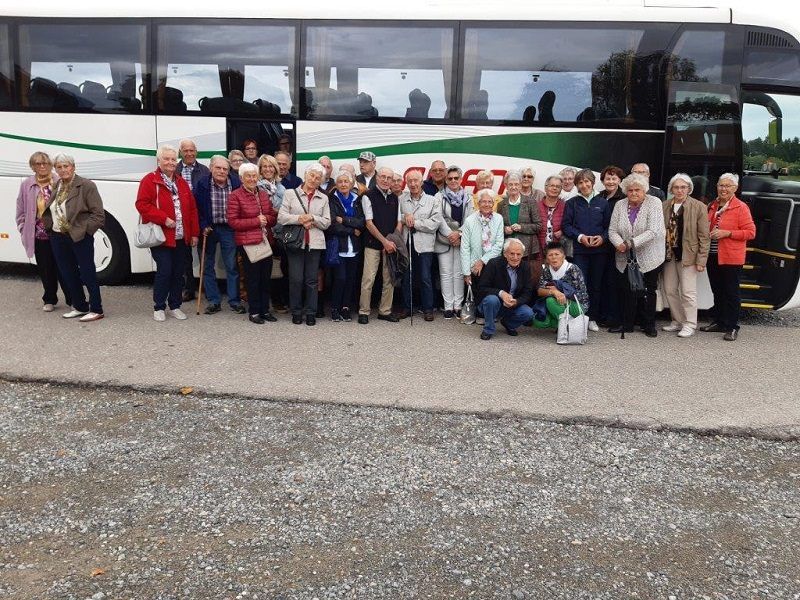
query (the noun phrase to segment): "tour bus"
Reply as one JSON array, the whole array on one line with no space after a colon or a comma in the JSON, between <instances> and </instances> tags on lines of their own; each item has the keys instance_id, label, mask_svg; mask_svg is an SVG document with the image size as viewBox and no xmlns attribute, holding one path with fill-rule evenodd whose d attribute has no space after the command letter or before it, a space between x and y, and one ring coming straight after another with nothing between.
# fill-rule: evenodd
<instances>
[{"instance_id":1,"label":"tour bus","mask_svg":"<svg viewBox=\"0 0 800 600\"><path fill-rule=\"evenodd\" d=\"M138 218L134 205L139 179L155 167L155 150L161 144L193 138L203 160L255 138L261 152L275 152L280 135L291 135L297 170L326 154L336 163L353 162L364 149L377 153L379 163L403 172L413 167L426 173L435 158L462 167L468 189L479 169L493 170L500 191L505 170L531 165L537 173L536 188L566 165L598 171L610 163L628 170L635 161L651 165L651 182L663 188L675 172L687 172L694 178L694 196L707 201L715 195L716 177L728 171L743 175L739 194L750 206L758 231L751 243L742 287L744 306L776 309L800 306L798 243L800 236L800 156L790 156L800 134L800 36L798 24L780 13L749 15L730 8L649 7L648 0L588 4L563 1L551 7L520 0L496 6L467 1L385 3L339 2L269 3L64 3L44 0L32 4L6 3L0 12L0 261L27 262L14 221L14 203L21 179L31 174L27 160L34 151L73 154L79 174L96 181L107 213L106 224L95 240L98 273L104 283L124 282L130 274L154 270L149 251L131 245ZM705 278L699 306L708 307L712 301Z\"/></svg>"}]
</instances>

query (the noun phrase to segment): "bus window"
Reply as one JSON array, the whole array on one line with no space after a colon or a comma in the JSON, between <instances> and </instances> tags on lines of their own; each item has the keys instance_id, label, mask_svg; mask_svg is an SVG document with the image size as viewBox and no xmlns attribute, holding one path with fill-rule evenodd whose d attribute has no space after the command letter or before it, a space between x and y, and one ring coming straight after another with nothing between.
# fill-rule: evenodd
<instances>
[{"instance_id":1,"label":"bus window","mask_svg":"<svg viewBox=\"0 0 800 600\"><path fill-rule=\"evenodd\" d=\"M153 92L158 111L172 114L194 111L235 116L265 114L276 115L294 112L294 78L296 28L292 25L230 24L216 22L212 24L161 24L157 26L157 62L158 84ZM251 40L252 43L236 43L232 46L231 40Z\"/></svg>"},{"instance_id":2,"label":"bus window","mask_svg":"<svg viewBox=\"0 0 800 600\"><path fill-rule=\"evenodd\" d=\"M745 53L743 80L761 83L770 83L778 85L787 85L796 86L800 80L800 51L789 49L752 49Z\"/></svg>"},{"instance_id":3,"label":"bus window","mask_svg":"<svg viewBox=\"0 0 800 600\"><path fill-rule=\"evenodd\" d=\"M517 121L532 124L602 120L653 125L659 121L657 104L658 68L672 26L624 27L555 27L539 25L527 27L481 28L468 25L465 34L461 117L472 120Z\"/></svg>"},{"instance_id":4,"label":"bus window","mask_svg":"<svg viewBox=\"0 0 800 600\"><path fill-rule=\"evenodd\" d=\"M146 59L147 38L145 25L131 24L120 25L85 23L37 23L19 25L20 86L20 103L25 108L60 111L118 112L142 112L141 90Z\"/></svg>"},{"instance_id":5,"label":"bus window","mask_svg":"<svg viewBox=\"0 0 800 600\"><path fill-rule=\"evenodd\" d=\"M406 25L401 27L324 25L307 27L305 94L308 117L339 116L360 118L379 117L405 117L413 119L447 118L449 114L453 65L453 29L449 27L431 27Z\"/></svg>"},{"instance_id":6,"label":"bus window","mask_svg":"<svg viewBox=\"0 0 800 600\"><path fill-rule=\"evenodd\" d=\"M669 125L673 131L671 153L677 155L723 156L728 157L736 156L738 144L737 126L739 122L739 107L733 87L720 85L712 86L702 83L683 83L680 87L673 90L669 105Z\"/></svg>"},{"instance_id":7,"label":"bus window","mask_svg":"<svg viewBox=\"0 0 800 600\"><path fill-rule=\"evenodd\" d=\"M742 130L744 167L746 171L759 172L776 176L782 179L800 180L800 96L754 91L743 91Z\"/></svg>"},{"instance_id":8,"label":"bus window","mask_svg":"<svg viewBox=\"0 0 800 600\"><path fill-rule=\"evenodd\" d=\"M669 69L669 79L677 81L720 83L722 79L722 74L725 43L725 31L688 30L683 32L675 45L670 58Z\"/></svg>"},{"instance_id":9,"label":"bus window","mask_svg":"<svg viewBox=\"0 0 800 600\"><path fill-rule=\"evenodd\" d=\"M0 24L0 110L4 110L11 109L13 105L12 84L13 80L12 75L10 50L9 27L7 24Z\"/></svg>"}]
</instances>

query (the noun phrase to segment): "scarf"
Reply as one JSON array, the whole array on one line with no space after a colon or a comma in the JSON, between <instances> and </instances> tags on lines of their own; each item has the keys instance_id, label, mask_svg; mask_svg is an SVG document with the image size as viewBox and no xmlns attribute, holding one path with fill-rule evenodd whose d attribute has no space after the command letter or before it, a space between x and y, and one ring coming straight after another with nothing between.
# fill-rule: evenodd
<instances>
[{"instance_id":1,"label":"scarf","mask_svg":"<svg viewBox=\"0 0 800 600\"><path fill-rule=\"evenodd\" d=\"M676 212L674 209L675 205L674 198L670 205L669 212L670 216L667 224L666 239L666 260L672 261L675 258L673 249L677 247L678 239L678 222L683 212L684 207L683 203L679 205L679 208Z\"/></svg>"},{"instance_id":2,"label":"scarf","mask_svg":"<svg viewBox=\"0 0 800 600\"><path fill-rule=\"evenodd\" d=\"M346 196L344 196L337 190L334 194L341 203L344 208L346 216L351 217L355 216L354 203L357 197L352 191Z\"/></svg>"},{"instance_id":3,"label":"scarf","mask_svg":"<svg viewBox=\"0 0 800 600\"><path fill-rule=\"evenodd\" d=\"M453 191L446 186L442 193L446 201L453 207L461 207L466 200L467 196L466 191L462 188L457 191Z\"/></svg>"},{"instance_id":4,"label":"scarf","mask_svg":"<svg viewBox=\"0 0 800 600\"><path fill-rule=\"evenodd\" d=\"M495 215L490 215L488 218L479 213L478 216L479 222L482 228L481 232L482 248L485 253L490 250L492 246L491 232L490 225L492 218Z\"/></svg>"},{"instance_id":5,"label":"scarf","mask_svg":"<svg viewBox=\"0 0 800 600\"><path fill-rule=\"evenodd\" d=\"M48 174L44 179L40 179L37 175L36 179L36 183L39 188L36 200L37 210L36 215L39 220L44 213L47 203L49 202L52 189L52 174Z\"/></svg>"},{"instance_id":6,"label":"scarf","mask_svg":"<svg viewBox=\"0 0 800 600\"><path fill-rule=\"evenodd\" d=\"M257 184L257 186L267 192L272 199L277 193L277 186L272 181L265 179L260 179Z\"/></svg>"},{"instance_id":7,"label":"scarf","mask_svg":"<svg viewBox=\"0 0 800 600\"><path fill-rule=\"evenodd\" d=\"M174 207L175 217L175 240L182 240L184 232L182 218L182 214L178 189L176 182L167 176L163 171L159 170L161 176L163 181L166 185L171 193Z\"/></svg>"},{"instance_id":8,"label":"scarf","mask_svg":"<svg viewBox=\"0 0 800 600\"><path fill-rule=\"evenodd\" d=\"M569 269L573 264L565 259L561 266L558 270L553 270L552 267L548 266L553 281L558 281L562 279L566 274Z\"/></svg>"},{"instance_id":9,"label":"scarf","mask_svg":"<svg viewBox=\"0 0 800 600\"><path fill-rule=\"evenodd\" d=\"M66 210L64 206L71 189L72 180L61 186L62 180L57 187L58 191L54 202L52 206L55 208L55 214L58 230L63 233L67 233L70 226L66 216Z\"/></svg>"},{"instance_id":10,"label":"scarf","mask_svg":"<svg viewBox=\"0 0 800 600\"><path fill-rule=\"evenodd\" d=\"M178 195L178 190L177 185L174 180L168 177L164 172L159 170L159 172L163 181L170 191L173 196Z\"/></svg>"}]
</instances>

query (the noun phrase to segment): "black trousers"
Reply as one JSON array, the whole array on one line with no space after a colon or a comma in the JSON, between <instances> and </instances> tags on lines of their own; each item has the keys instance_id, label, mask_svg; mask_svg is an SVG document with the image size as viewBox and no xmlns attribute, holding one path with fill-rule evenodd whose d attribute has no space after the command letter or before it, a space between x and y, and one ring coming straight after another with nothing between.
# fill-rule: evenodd
<instances>
[{"instance_id":1,"label":"black trousers","mask_svg":"<svg viewBox=\"0 0 800 600\"><path fill-rule=\"evenodd\" d=\"M329 268L333 275L333 280L331 294L331 308L339 311L344 307L358 307L358 302L355 297L356 285L357 278L358 264L358 256L351 257L340 257L340 264Z\"/></svg>"},{"instance_id":2,"label":"black trousers","mask_svg":"<svg viewBox=\"0 0 800 600\"><path fill-rule=\"evenodd\" d=\"M59 271L54 257L51 244L49 240L45 240L35 239L34 254L36 260L38 271L43 287L44 292L42 298L43 304L57 304L58 300L57 292L60 285L65 298L65 304L72 307L71 293Z\"/></svg>"},{"instance_id":3,"label":"black trousers","mask_svg":"<svg viewBox=\"0 0 800 600\"><path fill-rule=\"evenodd\" d=\"M639 295L632 293L629 289L627 275L628 266L622 274L614 266L617 276L619 298L621 302L622 325L627 329L632 329L637 320L643 330L655 330L656 294L658 283L658 277L663 267L663 264L643 274L644 283L646 290L644 294Z\"/></svg>"},{"instance_id":4,"label":"black trousers","mask_svg":"<svg viewBox=\"0 0 800 600\"><path fill-rule=\"evenodd\" d=\"M322 250L287 249L289 280L289 299L292 316L312 316L316 314L318 298L317 283L318 271Z\"/></svg>"},{"instance_id":5,"label":"black trousers","mask_svg":"<svg viewBox=\"0 0 800 600\"><path fill-rule=\"evenodd\" d=\"M718 255L712 253L707 260L707 268L709 280L714 298L714 305L711 311L714 322L719 323L727 331L739 329L739 318L741 302L740 285L740 278L742 270L742 265L718 265Z\"/></svg>"},{"instance_id":6,"label":"black trousers","mask_svg":"<svg viewBox=\"0 0 800 600\"><path fill-rule=\"evenodd\" d=\"M270 310L270 293L272 266L273 257L270 257L254 263L249 260L246 253L240 245L239 250L244 268L245 274L245 285L247 290L249 315L263 315Z\"/></svg>"}]
</instances>

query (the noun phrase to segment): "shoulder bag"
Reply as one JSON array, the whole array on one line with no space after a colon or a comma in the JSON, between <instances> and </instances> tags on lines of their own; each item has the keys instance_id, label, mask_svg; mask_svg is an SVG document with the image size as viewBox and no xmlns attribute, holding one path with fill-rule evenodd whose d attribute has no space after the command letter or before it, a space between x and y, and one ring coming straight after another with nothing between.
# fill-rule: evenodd
<instances>
[{"instance_id":1,"label":"shoulder bag","mask_svg":"<svg viewBox=\"0 0 800 600\"><path fill-rule=\"evenodd\" d=\"M269 243L267 233L264 226L261 226L262 237L262 241L256 244L242 245L248 259L251 263L255 263L265 259L271 257L273 253L272 249ZM256 192L256 198L259 205L259 215L263 216L263 211L259 196L259 191L257 187Z\"/></svg>"},{"instance_id":2,"label":"shoulder bag","mask_svg":"<svg viewBox=\"0 0 800 600\"><path fill-rule=\"evenodd\" d=\"M569 310L569 299L565 310L559 317L557 333L557 344L562 345L581 345L585 344L588 338L588 331L589 317L583 313L580 302L576 299L575 301L579 310L579 315L575 317L571 316Z\"/></svg>"},{"instance_id":3,"label":"shoulder bag","mask_svg":"<svg viewBox=\"0 0 800 600\"><path fill-rule=\"evenodd\" d=\"M633 294L638 295L644 294L646 289L643 276L638 263L633 247L632 245L628 250L627 267L627 279L629 291Z\"/></svg>"},{"instance_id":4,"label":"shoulder bag","mask_svg":"<svg viewBox=\"0 0 800 600\"><path fill-rule=\"evenodd\" d=\"M141 213L139 215L138 224L133 241L136 248L151 248L159 246L165 242L166 238L162 227L155 223L142 223ZM156 185L156 206L158 203L158 193L159 187ZM57 190L57 185L53 192L53 198Z\"/></svg>"},{"instance_id":5,"label":"shoulder bag","mask_svg":"<svg viewBox=\"0 0 800 600\"><path fill-rule=\"evenodd\" d=\"M304 241L304 235L305 229L302 225L292 224L282 225L282 230L280 236L281 243L288 249L302 249ZM308 214L308 212L300 197L299 194L295 188L294 192L300 204L303 209L304 213Z\"/></svg>"}]
</instances>

